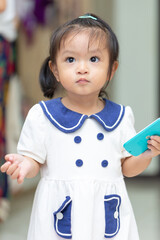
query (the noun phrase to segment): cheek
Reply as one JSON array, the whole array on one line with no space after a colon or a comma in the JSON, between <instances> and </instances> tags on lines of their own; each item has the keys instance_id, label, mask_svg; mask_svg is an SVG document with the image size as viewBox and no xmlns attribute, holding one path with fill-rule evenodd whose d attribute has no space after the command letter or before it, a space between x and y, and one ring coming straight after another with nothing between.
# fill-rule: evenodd
<instances>
[{"instance_id":1,"label":"cheek","mask_svg":"<svg viewBox=\"0 0 160 240\"><path fill-rule=\"evenodd\" d=\"M69 78L69 77L71 74L69 70L70 69L61 69L61 71L59 73L59 78L63 81L64 79L64 81Z\"/></svg>"},{"instance_id":2,"label":"cheek","mask_svg":"<svg viewBox=\"0 0 160 240\"><path fill-rule=\"evenodd\" d=\"M59 67L57 73L56 72L56 77L58 82L62 82L65 77L66 73L66 69L65 71L63 67Z\"/></svg>"},{"instance_id":3,"label":"cheek","mask_svg":"<svg viewBox=\"0 0 160 240\"><path fill-rule=\"evenodd\" d=\"M101 81L107 81L108 75L108 69L106 68L104 68L99 71L99 76L101 79Z\"/></svg>"},{"instance_id":4,"label":"cheek","mask_svg":"<svg viewBox=\"0 0 160 240\"><path fill-rule=\"evenodd\" d=\"M71 80L71 75L66 72L67 71L62 71L61 73L60 71L58 82L60 82L63 87L66 88L70 86Z\"/></svg>"}]
</instances>

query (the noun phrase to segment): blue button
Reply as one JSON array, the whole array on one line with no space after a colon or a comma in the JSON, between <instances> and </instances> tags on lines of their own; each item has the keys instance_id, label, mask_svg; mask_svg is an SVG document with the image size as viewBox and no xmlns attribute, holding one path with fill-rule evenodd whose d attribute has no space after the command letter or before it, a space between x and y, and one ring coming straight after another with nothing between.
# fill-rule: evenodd
<instances>
[{"instance_id":1,"label":"blue button","mask_svg":"<svg viewBox=\"0 0 160 240\"><path fill-rule=\"evenodd\" d=\"M81 167L83 165L83 161L81 159L77 159L79 160L76 160L76 163L77 167Z\"/></svg>"},{"instance_id":2,"label":"blue button","mask_svg":"<svg viewBox=\"0 0 160 240\"><path fill-rule=\"evenodd\" d=\"M103 160L101 163L102 167L104 167L104 168L108 166L108 161L107 160Z\"/></svg>"},{"instance_id":3,"label":"blue button","mask_svg":"<svg viewBox=\"0 0 160 240\"><path fill-rule=\"evenodd\" d=\"M99 140L103 140L104 136L104 134L102 133L98 133L97 136L98 141Z\"/></svg>"},{"instance_id":4,"label":"blue button","mask_svg":"<svg viewBox=\"0 0 160 240\"><path fill-rule=\"evenodd\" d=\"M78 144L78 142L79 144L82 140L80 136L77 136L74 138L74 142Z\"/></svg>"}]
</instances>

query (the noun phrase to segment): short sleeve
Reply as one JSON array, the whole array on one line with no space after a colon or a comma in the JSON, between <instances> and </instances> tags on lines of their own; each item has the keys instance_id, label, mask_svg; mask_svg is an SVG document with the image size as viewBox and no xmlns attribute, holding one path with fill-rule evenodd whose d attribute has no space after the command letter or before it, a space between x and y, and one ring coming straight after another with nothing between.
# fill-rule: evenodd
<instances>
[{"instance_id":1,"label":"short sleeve","mask_svg":"<svg viewBox=\"0 0 160 240\"><path fill-rule=\"evenodd\" d=\"M122 122L123 126L122 124L122 158L125 158L131 156L131 154L126 151L123 147L123 144L135 135L136 133L134 126L134 121L135 123L133 112L131 108L132 107L127 106L125 109L125 113L124 118Z\"/></svg>"},{"instance_id":2,"label":"short sleeve","mask_svg":"<svg viewBox=\"0 0 160 240\"><path fill-rule=\"evenodd\" d=\"M35 104L30 110L27 116L23 126L18 144L17 149L18 154L24 155L34 159L35 160L42 164L45 162L46 157L45 138L45 120L44 115L41 108L39 104Z\"/></svg>"}]
</instances>

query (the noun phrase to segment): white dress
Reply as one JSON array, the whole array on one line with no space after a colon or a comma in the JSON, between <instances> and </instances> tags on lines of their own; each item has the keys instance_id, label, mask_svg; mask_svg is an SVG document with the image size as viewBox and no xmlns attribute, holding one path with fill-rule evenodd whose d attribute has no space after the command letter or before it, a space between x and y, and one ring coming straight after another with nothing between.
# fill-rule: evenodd
<instances>
[{"instance_id":1,"label":"white dress","mask_svg":"<svg viewBox=\"0 0 160 240\"><path fill-rule=\"evenodd\" d=\"M38 103L30 110L23 127L18 146L18 153L31 157L42 164L41 171L41 179L36 191L32 212L28 236L28 240L60 240L64 239L81 240L103 240L107 238L118 240L139 240L137 228L133 212L127 193L126 188L121 170L121 159L130 155L123 148L123 143L136 133L133 126L134 120L131 108L122 106L106 100L105 108L100 112L89 116L80 114L67 109L61 102L61 98Z\"/></svg>"}]
</instances>

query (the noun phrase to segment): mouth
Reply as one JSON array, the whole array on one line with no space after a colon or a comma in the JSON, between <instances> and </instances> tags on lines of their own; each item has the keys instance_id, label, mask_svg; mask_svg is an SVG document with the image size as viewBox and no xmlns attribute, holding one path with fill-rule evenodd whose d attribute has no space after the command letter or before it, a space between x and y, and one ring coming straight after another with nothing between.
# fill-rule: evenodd
<instances>
[{"instance_id":1,"label":"mouth","mask_svg":"<svg viewBox=\"0 0 160 240\"><path fill-rule=\"evenodd\" d=\"M84 78L81 78L75 82L79 84L85 84L90 82L88 80Z\"/></svg>"}]
</instances>

